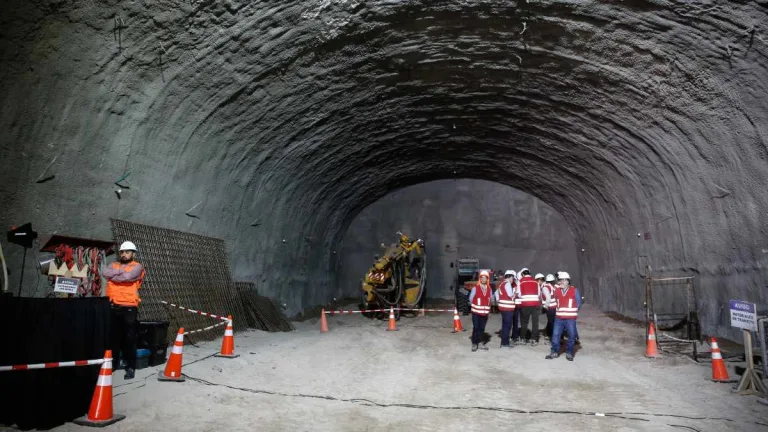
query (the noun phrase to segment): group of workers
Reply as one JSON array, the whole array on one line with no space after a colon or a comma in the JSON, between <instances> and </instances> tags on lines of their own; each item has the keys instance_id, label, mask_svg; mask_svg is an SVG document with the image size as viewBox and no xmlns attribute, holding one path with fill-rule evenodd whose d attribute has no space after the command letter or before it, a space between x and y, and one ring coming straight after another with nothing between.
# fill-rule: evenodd
<instances>
[{"instance_id":1,"label":"group of workers","mask_svg":"<svg viewBox=\"0 0 768 432\"><path fill-rule=\"evenodd\" d=\"M493 303L496 303L502 318L501 339L501 348L511 348L515 345L529 344L536 347L539 339L539 316L543 311L547 316L546 336L551 340L551 352L544 358L553 359L559 357L562 334L567 332L566 359L573 362L575 345L578 339L576 323L582 298L578 290L571 285L571 277L567 272L559 271L556 278L552 273L545 276L540 273L532 277L528 268L522 268L518 274L512 270L507 270L502 281L494 292L491 286L489 271L480 271L479 281L469 294L473 322L472 351L489 350L483 339L488 318ZM527 338L528 321L532 321L531 336ZM510 333L514 323L511 344Z\"/></svg>"}]
</instances>

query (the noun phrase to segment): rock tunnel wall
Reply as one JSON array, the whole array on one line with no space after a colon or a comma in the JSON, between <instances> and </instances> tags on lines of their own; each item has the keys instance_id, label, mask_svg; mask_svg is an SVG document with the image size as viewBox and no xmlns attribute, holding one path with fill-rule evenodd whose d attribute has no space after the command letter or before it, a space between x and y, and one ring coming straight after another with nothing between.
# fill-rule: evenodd
<instances>
[{"instance_id":1,"label":"rock tunnel wall","mask_svg":"<svg viewBox=\"0 0 768 432\"><path fill-rule=\"evenodd\" d=\"M512 188L487 181L458 179L434 181L405 188L389 194L363 210L352 222L342 241L341 254L342 259L337 295L359 298L361 279L372 264L374 254L381 254L380 243L391 244L397 241L396 231L402 231L412 237L424 239L427 256L427 296L433 298L454 298L452 287L455 283L456 269L449 266L461 257L470 256L480 259L480 267L498 270L530 268L533 273L555 274L559 270L569 271L574 283L580 286L579 266L574 238L566 221L550 207L536 198Z\"/></svg>"},{"instance_id":2,"label":"rock tunnel wall","mask_svg":"<svg viewBox=\"0 0 768 432\"><path fill-rule=\"evenodd\" d=\"M436 179L477 178L509 185L542 199L565 218L584 252L580 254L585 294L605 308L636 316L642 311L642 268L649 263L657 275L696 275L705 331L727 335L729 297L768 303L765 283L768 242L762 218L768 208L767 176L768 84L768 9L764 0L712 4L668 1L581 2L547 1L514 2L326 1L321 2L14 0L4 2L0 16L0 197L2 226L32 221L39 231L107 238L110 216L225 238L230 246L236 280L254 280L262 293L276 297L292 311L326 301L336 287L340 261L335 251L355 214L394 189ZM112 183L128 170L130 188L117 200ZM4 244L12 269L19 265L19 250ZM44 173L56 178L43 184L35 183ZM184 213L197 204L195 218Z\"/></svg>"}]
</instances>

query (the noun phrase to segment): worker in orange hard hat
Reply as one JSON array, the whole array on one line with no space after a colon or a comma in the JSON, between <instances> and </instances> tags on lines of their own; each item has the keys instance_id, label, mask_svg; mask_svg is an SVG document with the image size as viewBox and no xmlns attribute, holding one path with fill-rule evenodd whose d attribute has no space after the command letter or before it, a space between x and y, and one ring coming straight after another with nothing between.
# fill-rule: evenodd
<instances>
[{"instance_id":1,"label":"worker in orange hard hat","mask_svg":"<svg viewBox=\"0 0 768 432\"><path fill-rule=\"evenodd\" d=\"M137 250L134 243L127 241L121 244L119 251L119 259L102 272L107 281L107 292L111 305L111 346L115 365L119 367L122 350L122 355L125 361L125 379L131 379L135 377L138 307L141 300L138 291L141 287L145 274L144 266L135 259Z\"/></svg>"}]
</instances>

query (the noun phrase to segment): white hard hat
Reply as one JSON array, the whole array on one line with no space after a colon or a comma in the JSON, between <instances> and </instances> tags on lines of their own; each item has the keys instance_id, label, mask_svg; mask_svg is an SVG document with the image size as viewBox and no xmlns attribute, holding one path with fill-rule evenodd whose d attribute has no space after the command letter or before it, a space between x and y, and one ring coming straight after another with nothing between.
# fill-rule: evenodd
<instances>
[{"instance_id":1,"label":"white hard hat","mask_svg":"<svg viewBox=\"0 0 768 432\"><path fill-rule=\"evenodd\" d=\"M554 282L555 280L555 276L551 274L547 274L546 277L545 281L548 282Z\"/></svg>"},{"instance_id":2,"label":"white hard hat","mask_svg":"<svg viewBox=\"0 0 768 432\"><path fill-rule=\"evenodd\" d=\"M134 243L129 241L127 241L122 243L119 249L119 251L134 251L134 253L137 249Z\"/></svg>"},{"instance_id":3,"label":"white hard hat","mask_svg":"<svg viewBox=\"0 0 768 432\"><path fill-rule=\"evenodd\" d=\"M558 280L565 279L571 280L569 279L571 279L569 274L566 272L558 272Z\"/></svg>"},{"instance_id":4,"label":"white hard hat","mask_svg":"<svg viewBox=\"0 0 768 432\"><path fill-rule=\"evenodd\" d=\"M510 276L515 277L516 275L515 271L513 270L506 270L504 274L505 279L506 278Z\"/></svg>"},{"instance_id":5,"label":"white hard hat","mask_svg":"<svg viewBox=\"0 0 768 432\"><path fill-rule=\"evenodd\" d=\"M534 278L535 279L543 279L546 277L543 274L539 273L537 273Z\"/></svg>"}]
</instances>

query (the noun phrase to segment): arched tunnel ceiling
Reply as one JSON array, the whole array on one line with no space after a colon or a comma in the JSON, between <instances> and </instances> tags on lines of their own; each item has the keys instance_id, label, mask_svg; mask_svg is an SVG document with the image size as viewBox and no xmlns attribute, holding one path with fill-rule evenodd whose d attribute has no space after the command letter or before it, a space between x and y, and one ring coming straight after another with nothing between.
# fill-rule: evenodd
<instances>
[{"instance_id":1,"label":"arched tunnel ceiling","mask_svg":"<svg viewBox=\"0 0 768 432\"><path fill-rule=\"evenodd\" d=\"M73 2L47 1L20 2L3 20L3 59L9 60L2 89L7 101L22 100L32 83L67 102L43 99L59 110L47 122L27 120L7 102L3 129L26 143L52 137L83 136L108 143L102 154L119 155L117 163L164 175L147 181L143 195L132 199L138 208L162 206L146 219L180 225L170 214L189 204L183 192L200 197L219 197L220 208L207 210L222 226L206 225L205 231L236 240L255 218L262 232L244 234L260 247L236 246L245 256L234 267L242 276L260 276L272 265L292 261L299 252L279 252L279 238L323 238L323 246L302 259L311 276L335 267L330 252L352 219L364 207L396 188L440 178L479 178L506 184L540 197L567 218L580 244L595 252L582 263L600 288L624 274L637 273L645 259L665 269L711 269L714 276L740 271L761 271L759 251L765 236L759 217L768 208L766 160L768 16L765 1L719 3L654 1L459 1L455 2L326 0L317 2L194 1ZM95 115L97 120L60 127L75 108ZM51 73L49 78L29 78L28 62ZM639 244L635 233L653 232L653 244ZM27 125L57 125L54 129L21 132ZM124 216L142 217L141 210L120 208ZM270 223L253 215L270 211ZM616 293L606 303L621 303ZM270 256L253 264L261 253Z\"/></svg>"},{"instance_id":2,"label":"arched tunnel ceiling","mask_svg":"<svg viewBox=\"0 0 768 432\"><path fill-rule=\"evenodd\" d=\"M325 205L347 223L359 209L394 188L440 177L470 177L494 180L526 190L550 203L574 224L592 224L575 229L584 236L619 234L600 232L620 217L648 223L657 218L650 203L657 198L666 202L662 216L685 204L681 192L690 188L733 189L701 171L727 167L727 160L764 163L765 150L757 120L765 117L766 101L759 93L766 75L766 49L760 26L766 12L754 3L713 6L659 2L454 2L432 7L429 2L367 2L327 1L312 5L229 3L202 3L159 26L153 20L145 47L166 38L168 65L185 65L168 78L160 95L153 100L147 118L171 112L171 119L163 128L148 128L139 141L155 147L157 134L178 132L180 121L185 125L183 152L198 154L206 147L211 159L246 185L267 171L291 176L290 190L313 194L312 207ZM162 27L187 27L183 34L162 35ZM677 244L679 259L686 259L683 245ZM190 52L198 53L192 61L184 62ZM743 158L751 153L764 159Z\"/></svg>"}]
</instances>

